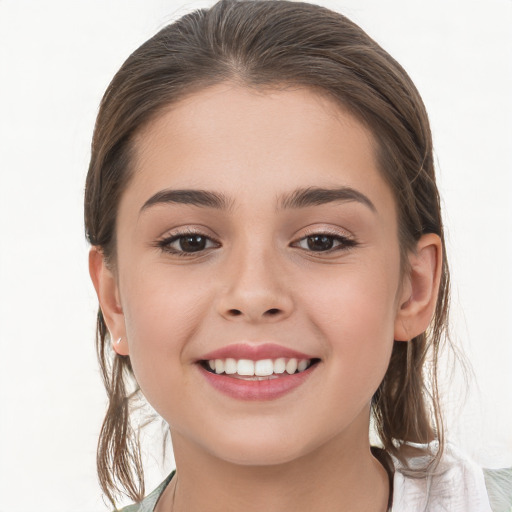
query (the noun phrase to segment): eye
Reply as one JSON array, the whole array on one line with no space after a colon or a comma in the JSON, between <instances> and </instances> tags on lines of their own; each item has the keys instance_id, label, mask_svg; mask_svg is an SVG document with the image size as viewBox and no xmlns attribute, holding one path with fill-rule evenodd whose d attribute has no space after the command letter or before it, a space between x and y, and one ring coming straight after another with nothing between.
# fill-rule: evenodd
<instances>
[{"instance_id":1,"label":"eye","mask_svg":"<svg viewBox=\"0 0 512 512\"><path fill-rule=\"evenodd\" d=\"M312 234L299 240L294 245L304 250L316 252L326 252L346 249L356 245L355 241L349 238L339 235L334 235L322 233L315 234Z\"/></svg>"},{"instance_id":2,"label":"eye","mask_svg":"<svg viewBox=\"0 0 512 512\"><path fill-rule=\"evenodd\" d=\"M179 255L186 255L201 252L211 248L218 247L219 244L203 234L197 233L178 233L159 242L158 245L164 251Z\"/></svg>"}]
</instances>

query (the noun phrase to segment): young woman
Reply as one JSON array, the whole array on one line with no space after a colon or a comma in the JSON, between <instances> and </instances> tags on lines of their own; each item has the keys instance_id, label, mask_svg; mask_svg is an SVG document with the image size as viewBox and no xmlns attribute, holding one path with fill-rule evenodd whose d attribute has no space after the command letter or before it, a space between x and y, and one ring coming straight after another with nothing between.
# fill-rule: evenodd
<instances>
[{"instance_id":1,"label":"young woman","mask_svg":"<svg viewBox=\"0 0 512 512\"><path fill-rule=\"evenodd\" d=\"M483 472L445 443L436 380L437 357L447 321L449 278L428 118L419 94L402 67L348 18L315 5L276 1L263 2L222 0L210 9L194 12L171 24L135 51L116 74L102 101L94 135L85 199L86 233L91 244L90 271L99 299L98 352L110 402L98 449L98 469L103 490L114 505L117 492L124 492L140 503L126 510L177 512L250 510L281 511L484 511L499 510L494 474ZM169 425L177 469L145 500L139 448L129 420L131 400L141 392ZM370 417L374 422L382 447L369 446Z\"/></svg>"}]
</instances>

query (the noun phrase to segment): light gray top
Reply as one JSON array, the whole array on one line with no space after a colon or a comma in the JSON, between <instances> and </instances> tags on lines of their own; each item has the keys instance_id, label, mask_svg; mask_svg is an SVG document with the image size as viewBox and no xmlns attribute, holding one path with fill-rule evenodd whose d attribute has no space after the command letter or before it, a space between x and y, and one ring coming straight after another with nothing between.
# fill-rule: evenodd
<instances>
[{"instance_id":1,"label":"light gray top","mask_svg":"<svg viewBox=\"0 0 512 512\"><path fill-rule=\"evenodd\" d=\"M405 471L397 460L393 459L395 470L393 480L393 497L392 512L512 512L512 468L492 470L482 469L461 454L451 445L447 445L440 463L433 473L421 478L416 478ZM163 482L140 503L123 508L121 512L154 512L157 501L175 474L174 470ZM423 467L426 461L422 456L408 462L410 467Z\"/></svg>"}]
</instances>

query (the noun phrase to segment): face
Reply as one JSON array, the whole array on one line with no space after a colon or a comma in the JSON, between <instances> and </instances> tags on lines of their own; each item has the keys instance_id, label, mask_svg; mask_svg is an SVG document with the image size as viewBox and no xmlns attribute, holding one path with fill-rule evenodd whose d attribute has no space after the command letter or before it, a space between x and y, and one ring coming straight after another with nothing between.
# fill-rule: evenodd
<instances>
[{"instance_id":1,"label":"face","mask_svg":"<svg viewBox=\"0 0 512 512\"><path fill-rule=\"evenodd\" d=\"M117 224L117 256L115 290L118 313L108 326L124 339L117 350L130 356L136 377L147 399L169 424L173 435L218 458L243 464L275 464L301 457L336 439L367 439L370 400L387 370L400 306L404 299L394 197L376 167L372 135L360 123L329 100L308 90L256 91L224 83L199 92L171 107L137 137L134 175L121 200Z\"/></svg>"}]
</instances>

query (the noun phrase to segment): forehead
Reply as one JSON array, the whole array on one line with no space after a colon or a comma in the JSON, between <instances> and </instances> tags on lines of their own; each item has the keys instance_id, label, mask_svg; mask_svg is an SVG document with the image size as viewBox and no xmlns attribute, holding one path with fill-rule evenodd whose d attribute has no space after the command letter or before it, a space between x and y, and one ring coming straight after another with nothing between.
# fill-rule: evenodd
<instances>
[{"instance_id":1,"label":"forehead","mask_svg":"<svg viewBox=\"0 0 512 512\"><path fill-rule=\"evenodd\" d=\"M134 175L127 192L136 203L141 204L150 196L165 188L220 190L238 202L245 203L266 197L270 200L294 188L351 186L372 197L372 201L393 203L390 191L381 176L375 158L375 143L369 130L332 100L312 90L302 88L279 90L271 89L256 90L225 82L197 92L166 109L136 137Z\"/></svg>"}]
</instances>

